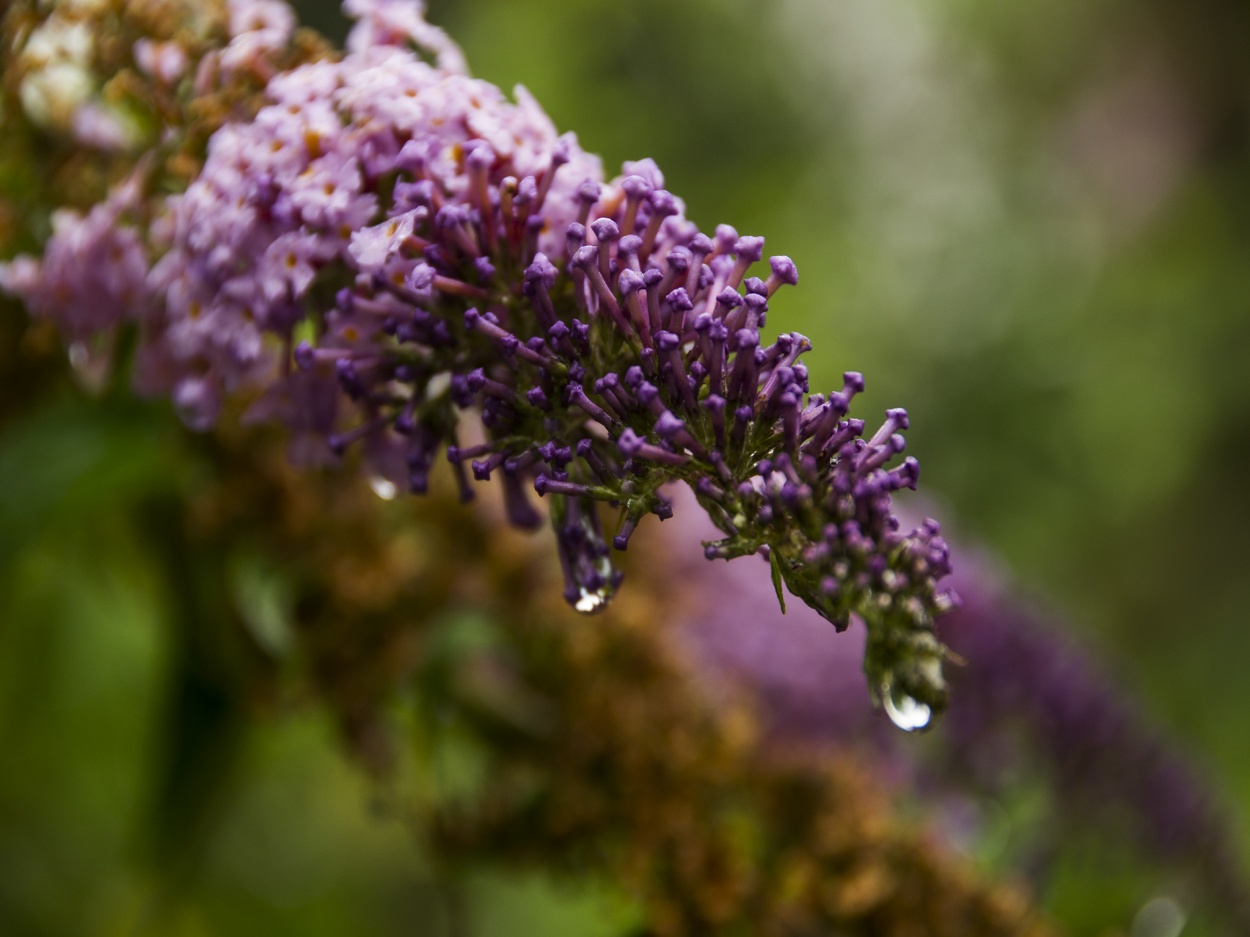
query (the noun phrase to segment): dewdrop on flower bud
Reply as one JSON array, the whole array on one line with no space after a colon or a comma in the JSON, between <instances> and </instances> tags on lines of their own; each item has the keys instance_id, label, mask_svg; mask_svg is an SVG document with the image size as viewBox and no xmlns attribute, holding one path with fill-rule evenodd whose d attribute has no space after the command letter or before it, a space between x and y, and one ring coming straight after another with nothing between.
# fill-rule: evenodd
<instances>
[{"instance_id":1,"label":"dewdrop on flower bud","mask_svg":"<svg viewBox=\"0 0 1250 937\"><path fill-rule=\"evenodd\" d=\"M392 480L380 475L371 475L369 478L370 487L377 497L384 501L389 501L394 500L398 493L398 487Z\"/></svg>"},{"instance_id":2,"label":"dewdrop on flower bud","mask_svg":"<svg viewBox=\"0 0 1250 937\"><path fill-rule=\"evenodd\" d=\"M888 680L879 688L884 710L893 724L904 731L916 731L925 729L930 725L932 717L932 707L918 701Z\"/></svg>"}]
</instances>

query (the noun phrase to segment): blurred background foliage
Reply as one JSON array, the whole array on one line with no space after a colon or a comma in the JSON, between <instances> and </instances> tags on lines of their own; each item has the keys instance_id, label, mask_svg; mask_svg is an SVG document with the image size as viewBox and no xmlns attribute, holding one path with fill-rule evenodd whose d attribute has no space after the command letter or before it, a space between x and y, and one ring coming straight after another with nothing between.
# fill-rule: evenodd
<instances>
[{"instance_id":1,"label":"blurred background foliage","mask_svg":"<svg viewBox=\"0 0 1250 937\"><path fill-rule=\"evenodd\" d=\"M593 0L437 0L429 14L463 45L475 74L508 88L520 81L612 171L622 160L654 156L700 226L729 222L797 260L802 286L779 301L769 325L811 335L813 385L831 385L849 367L869 376L865 411L903 403L913 415L908 447L923 463L925 491L958 540L985 544L1028 592L1043 596L1228 796L1243 843L1250 843L1250 684L1244 678L1247 654L1250 388L1250 10L1233 0L1023 0L1008 5L977 0L695 0L606 4ZM153 875L142 835L160 784L154 767L181 652L167 624L182 615L134 508L139 498L194 489L196 469L172 437L168 415L114 398L100 405L60 386L30 404L0 400L0 873L0 929L13 934L131 934L150 903ZM332 726L314 714L256 726L199 700L232 771L214 781L197 868L173 934L445 933L451 887L420 855L367 781L340 760ZM453 886L476 934L621 933L632 917L610 886L585 892L474 870ZM1098 843L1068 846L1042 900L1076 934L1128 933L1134 911L1151 893L1135 862ZM303 0L306 21L341 37L335 3Z\"/></svg>"}]
</instances>

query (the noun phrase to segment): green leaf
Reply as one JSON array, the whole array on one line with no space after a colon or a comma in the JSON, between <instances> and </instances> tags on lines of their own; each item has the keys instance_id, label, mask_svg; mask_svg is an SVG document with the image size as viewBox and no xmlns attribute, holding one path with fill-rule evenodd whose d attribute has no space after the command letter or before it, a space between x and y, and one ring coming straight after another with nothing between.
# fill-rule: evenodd
<instances>
[{"instance_id":1,"label":"green leaf","mask_svg":"<svg viewBox=\"0 0 1250 937\"><path fill-rule=\"evenodd\" d=\"M144 495L179 487L187 475L177 446L170 444L171 436L176 439L177 428L155 408L136 404L116 405L77 398L53 402L32 412L0 434L0 568L4 568L23 545L57 523L79 523Z\"/></svg>"},{"instance_id":2,"label":"green leaf","mask_svg":"<svg viewBox=\"0 0 1250 937\"><path fill-rule=\"evenodd\" d=\"M783 580L780 562L776 550L770 550L769 558L770 562L772 580L777 596L782 613L786 613L786 606L784 597Z\"/></svg>"}]
</instances>

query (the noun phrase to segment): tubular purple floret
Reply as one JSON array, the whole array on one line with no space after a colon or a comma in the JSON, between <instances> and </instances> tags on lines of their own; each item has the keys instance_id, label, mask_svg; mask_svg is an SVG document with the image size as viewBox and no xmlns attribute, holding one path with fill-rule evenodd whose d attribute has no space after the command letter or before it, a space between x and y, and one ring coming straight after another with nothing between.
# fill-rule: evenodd
<instances>
[{"instance_id":1,"label":"tubular purple floret","mask_svg":"<svg viewBox=\"0 0 1250 937\"><path fill-rule=\"evenodd\" d=\"M618 276L623 269L628 268L641 275L642 269L638 259L638 253L642 244L642 240L638 235L628 234L621 237L617 243Z\"/></svg>"},{"instance_id":2,"label":"tubular purple floret","mask_svg":"<svg viewBox=\"0 0 1250 937\"><path fill-rule=\"evenodd\" d=\"M779 255L770 258L770 264L772 272L766 283L766 294L768 298L772 297L782 285L798 285L798 272L797 267L789 256Z\"/></svg>"},{"instance_id":3,"label":"tubular purple floret","mask_svg":"<svg viewBox=\"0 0 1250 937\"><path fill-rule=\"evenodd\" d=\"M868 443L870 448L881 445L897 431L909 428L909 418L906 410L901 408L893 408L886 411L887 418Z\"/></svg>"},{"instance_id":4,"label":"tubular purple floret","mask_svg":"<svg viewBox=\"0 0 1250 937\"><path fill-rule=\"evenodd\" d=\"M590 226L590 230L594 235L599 248L598 259L601 272L606 280L610 282L612 278L610 263L612 255L612 246L621 238L621 232L617 224L609 218L598 218Z\"/></svg>"},{"instance_id":5,"label":"tubular purple floret","mask_svg":"<svg viewBox=\"0 0 1250 937\"><path fill-rule=\"evenodd\" d=\"M475 479L481 481L488 481L493 471L503 465L508 455L502 452L494 452L482 460L473 460L470 464Z\"/></svg>"},{"instance_id":6,"label":"tubular purple floret","mask_svg":"<svg viewBox=\"0 0 1250 937\"><path fill-rule=\"evenodd\" d=\"M576 197L580 204L587 207L593 206L599 201L601 194L601 186L593 180L587 179L579 185L576 193ZM584 225L585 221L580 222Z\"/></svg>"},{"instance_id":7,"label":"tubular purple floret","mask_svg":"<svg viewBox=\"0 0 1250 937\"><path fill-rule=\"evenodd\" d=\"M549 494L563 495L594 500L613 500L616 496L612 490L599 486L592 486L554 478L546 474L538 474L535 479L533 485L536 492L541 496Z\"/></svg>"},{"instance_id":8,"label":"tubular purple floret","mask_svg":"<svg viewBox=\"0 0 1250 937\"><path fill-rule=\"evenodd\" d=\"M738 231L733 226L726 224L719 224L715 227L713 254L715 256L729 255L733 253L735 245L739 239Z\"/></svg>"},{"instance_id":9,"label":"tubular purple floret","mask_svg":"<svg viewBox=\"0 0 1250 937\"><path fill-rule=\"evenodd\" d=\"M708 476L701 476L696 481L694 488L697 494L701 496L715 501L719 503L723 503L726 496L725 490L721 488Z\"/></svg>"},{"instance_id":10,"label":"tubular purple floret","mask_svg":"<svg viewBox=\"0 0 1250 937\"><path fill-rule=\"evenodd\" d=\"M629 458L642 459L672 466L678 466L685 465L690 459L689 455L678 454L654 445L637 435L632 429L626 428L617 440L620 451Z\"/></svg>"},{"instance_id":11,"label":"tubular purple floret","mask_svg":"<svg viewBox=\"0 0 1250 937\"><path fill-rule=\"evenodd\" d=\"M798 452L799 444L799 418L801 403L801 394L795 393L782 394L781 406L782 412L784 445L788 452Z\"/></svg>"},{"instance_id":12,"label":"tubular purple floret","mask_svg":"<svg viewBox=\"0 0 1250 937\"><path fill-rule=\"evenodd\" d=\"M706 331L706 339L708 350L706 357L708 370L710 394L721 395L725 392L724 379L724 372L726 357L726 344L729 332L724 323L717 321L710 323Z\"/></svg>"},{"instance_id":13,"label":"tubular purple floret","mask_svg":"<svg viewBox=\"0 0 1250 937\"><path fill-rule=\"evenodd\" d=\"M536 530L543 525L544 517L531 503L524 489L520 478L512 474L505 474L502 480L502 486L506 517L511 525L521 530Z\"/></svg>"},{"instance_id":14,"label":"tubular purple floret","mask_svg":"<svg viewBox=\"0 0 1250 937\"><path fill-rule=\"evenodd\" d=\"M689 242L688 247L692 257L685 284L686 291L692 298L698 295L698 289L702 273L705 268L705 258L711 255L715 249L715 245L711 239L700 232L693 236Z\"/></svg>"},{"instance_id":15,"label":"tubular purple floret","mask_svg":"<svg viewBox=\"0 0 1250 937\"><path fill-rule=\"evenodd\" d=\"M525 270L523 292L530 299L540 326L545 330L549 330L558 320L549 294L558 277L558 271L545 254L539 252L534 257L533 261Z\"/></svg>"},{"instance_id":16,"label":"tubular purple floret","mask_svg":"<svg viewBox=\"0 0 1250 937\"><path fill-rule=\"evenodd\" d=\"M469 388L475 393L480 393L507 403L514 403L518 396L516 388L506 385L487 376L483 368L476 368L466 376Z\"/></svg>"},{"instance_id":17,"label":"tubular purple floret","mask_svg":"<svg viewBox=\"0 0 1250 937\"><path fill-rule=\"evenodd\" d=\"M368 389L358 373L356 365L351 359L344 357L335 360L335 372L339 382L345 393L353 400L361 400L368 396Z\"/></svg>"},{"instance_id":18,"label":"tubular purple floret","mask_svg":"<svg viewBox=\"0 0 1250 937\"><path fill-rule=\"evenodd\" d=\"M631 268L627 267L621 271L618 281L618 291L623 296L630 311L630 319L644 346L651 344L651 326L650 319L643 296L645 289L645 282L642 276Z\"/></svg>"},{"instance_id":19,"label":"tubular purple floret","mask_svg":"<svg viewBox=\"0 0 1250 937\"><path fill-rule=\"evenodd\" d=\"M740 330L734 334L737 349L734 356L734 361L731 369L727 397L732 401L754 400L757 383L758 369L755 354L758 350L758 336L754 331Z\"/></svg>"},{"instance_id":20,"label":"tubular purple floret","mask_svg":"<svg viewBox=\"0 0 1250 937\"><path fill-rule=\"evenodd\" d=\"M473 230L470 210L467 205L453 204L449 203L444 205L435 215L435 230L459 250L470 257L475 258L481 255L481 248L478 244Z\"/></svg>"},{"instance_id":21,"label":"tubular purple floret","mask_svg":"<svg viewBox=\"0 0 1250 937\"><path fill-rule=\"evenodd\" d=\"M910 456L905 459L903 463L890 471L892 477L899 488L907 488L913 490L917 489L920 473L919 461Z\"/></svg>"},{"instance_id":22,"label":"tubular purple floret","mask_svg":"<svg viewBox=\"0 0 1250 937\"><path fill-rule=\"evenodd\" d=\"M615 373L610 372L603 377L596 380L593 386L594 391L621 422L627 420L632 407L628 393L621 391L619 380Z\"/></svg>"},{"instance_id":23,"label":"tubular purple floret","mask_svg":"<svg viewBox=\"0 0 1250 937\"><path fill-rule=\"evenodd\" d=\"M566 256L571 257L584 245L586 237L586 230L583 224L575 222L569 224L566 230L565 247L566 245Z\"/></svg>"},{"instance_id":24,"label":"tubular purple floret","mask_svg":"<svg viewBox=\"0 0 1250 937\"><path fill-rule=\"evenodd\" d=\"M648 268L643 274L643 279L647 294L647 315L650 333L652 334L664 327L659 306L659 288L664 276L662 272L654 268Z\"/></svg>"},{"instance_id":25,"label":"tubular purple floret","mask_svg":"<svg viewBox=\"0 0 1250 937\"><path fill-rule=\"evenodd\" d=\"M683 446L697 457L706 458L706 450L689 431L684 421L677 417L670 410L666 410L657 417L655 424L655 428L657 435L675 445Z\"/></svg>"},{"instance_id":26,"label":"tubular purple floret","mask_svg":"<svg viewBox=\"0 0 1250 937\"><path fill-rule=\"evenodd\" d=\"M669 519L673 516L672 503L657 492L653 494L652 512L662 521Z\"/></svg>"},{"instance_id":27,"label":"tubular purple floret","mask_svg":"<svg viewBox=\"0 0 1250 937\"><path fill-rule=\"evenodd\" d=\"M680 398L687 408L693 410L697 403L687 375L687 370L682 359L680 335L662 330L654 336L654 343L659 361L668 366L668 383L674 394Z\"/></svg>"},{"instance_id":28,"label":"tubular purple floret","mask_svg":"<svg viewBox=\"0 0 1250 937\"><path fill-rule=\"evenodd\" d=\"M554 285L558 276L558 270L549 260L546 255L540 252L534 256L533 260L525 271L525 280L545 292L550 290Z\"/></svg>"},{"instance_id":29,"label":"tubular purple floret","mask_svg":"<svg viewBox=\"0 0 1250 937\"><path fill-rule=\"evenodd\" d=\"M694 305L685 287L679 287L665 295L665 303L669 313L668 321L664 323L666 330L680 334L686 331L685 322L688 314L694 309Z\"/></svg>"},{"instance_id":30,"label":"tubular purple floret","mask_svg":"<svg viewBox=\"0 0 1250 937\"><path fill-rule=\"evenodd\" d=\"M484 284L492 282L497 272L496 268L487 257L479 257L474 262L474 267L479 283ZM493 231L493 228L488 228L487 231Z\"/></svg>"},{"instance_id":31,"label":"tubular purple floret","mask_svg":"<svg viewBox=\"0 0 1250 937\"><path fill-rule=\"evenodd\" d=\"M471 308L465 311L463 318L465 325L469 330L478 331L496 340L506 356L510 357L517 353L521 345L518 338L497 325L497 319L490 313L482 314L475 308Z\"/></svg>"},{"instance_id":32,"label":"tubular purple floret","mask_svg":"<svg viewBox=\"0 0 1250 937\"><path fill-rule=\"evenodd\" d=\"M829 437L821 448L821 454L840 453L845 446L861 435L864 429L864 420L853 418L838 424L836 429Z\"/></svg>"},{"instance_id":33,"label":"tubular purple floret","mask_svg":"<svg viewBox=\"0 0 1250 937\"><path fill-rule=\"evenodd\" d=\"M556 174L561 166L565 165L571 161L571 150L577 145L575 140L569 133L560 137L552 151L548 170L543 175L532 209L534 213L541 212Z\"/></svg>"},{"instance_id":34,"label":"tubular purple floret","mask_svg":"<svg viewBox=\"0 0 1250 937\"><path fill-rule=\"evenodd\" d=\"M754 409L748 405L742 405L734 410L734 423L731 435L731 444L735 446L741 445L745 436L746 430L754 418Z\"/></svg>"},{"instance_id":35,"label":"tubular purple floret","mask_svg":"<svg viewBox=\"0 0 1250 937\"><path fill-rule=\"evenodd\" d=\"M729 276L728 286L734 289L738 288L747 269L763 257L764 237L746 236L737 239L734 243L733 252L736 256L735 266Z\"/></svg>"},{"instance_id":36,"label":"tubular purple floret","mask_svg":"<svg viewBox=\"0 0 1250 937\"><path fill-rule=\"evenodd\" d=\"M535 450L531 448L516 456L511 456L505 460L502 467L506 474L512 476L517 476L534 463L539 460L540 456Z\"/></svg>"},{"instance_id":37,"label":"tubular purple floret","mask_svg":"<svg viewBox=\"0 0 1250 937\"><path fill-rule=\"evenodd\" d=\"M469 177L469 191L474 205L484 218L491 212L491 205L488 189L488 174L496 158L494 150L485 141L475 140L467 144L464 160Z\"/></svg>"},{"instance_id":38,"label":"tubular purple floret","mask_svg":"<svg viewBox=\"0 0 1250 937\"><path fill-rule=\"evenodd\" d=\"M607 310L610 316L626 336L631 331L627 322L623 317L616 297L601 270L600 258L607 255L594 245L588 245L579 249L574 256L573 264L584 272L594 289L599 300Z\"/></svg>"},{"instance_id":39,"label":"tubular purple floret","mask_svg":"<svg viewBox=\"0 0 1250 937\"><path fill-rule=\"evenodd\" d=\"M576 222L584 234L591 210L598 203L601 193L601 188L598 183L588 179L580 185L577 191L576 196L579 206Z\"/></svg>"},{"instance_id":40,"label":"tubular purple floret","mask_svg":"<svg viewBox=\"0 0 1250 937\"><path fill-rule=\"evenodd\" d=\"M645 289L645 282L641 274L632 269L627 267L621 271L618 281L618 290L621 295L627 297L634 293Z\"/></svg>"},{"instance_id":41,"label":"tubular purple floret","mask_svg":"<svg viewBox=\"0 0 1250 937\"><path fill-rule=\"evenodd\" d=\"M693 256L688 248L678 245L670 250L665 258L665 273L658 290L659 296L666 297L678 286L686 283L686 275L691 267L693 260Z\"/></svg>"},{"instance_id":42,"label":"tubular purple floret","mask_svg":"<svg viewBox=\"0 0 1250 937\"><path fill-rule=\"evenodd\" d=\"M642 381L635 391L635 396L641 406L648 409L657 416L666 409L658 388L654 385L647 381Z\"/></svg>"},{"instance_id":43,"label":"tubular purple floret","mask_svg":"<svg viewBox=\"0 0 1250 937\"><path fill-rule=\"evenodd\" d=\"M827 402L830 409L839 417L845 416L849 410L849 401L845 394L841 392L834 392L829 395Z\"/></svg>"},{"instance_id":44,"label":"tubular purple floret","mask_svg":"<svg viewBox=\"0 0 1250 937\"><path fill-rule=\"evenodd\" d=\"M522 292L530 301L540 328L545 331L555 344L568 335L568 328L558 319L548 291L542 287L539 282L526 280L522 288ZM562 326L565 331L557 333L557 326Z\"/></svg>"},{"instance_id":45,"label":"tubular purple floret","mask_svg":"<svg viewBox=\"0 0 1250 937\"><path fill-rule=\"evenodd\" d=\"M327 439L328 448L337 456L342 456L350 445L381 429L385 424L385 420L379 417L343 433L331 434Z\"/></svg>"},{"instance_id":46,"label":"tubular purple floret","mask_svg":"<svg viewBox=\"0 0 1250 937\"><path fill-rule=\"evenodd\" d=\"M292 355L293 361L298 368L305 371L311 370L315 366L316 360L316 353L311 344L306 341L302 341L296 345Z\"/></svg>"},{"instance_id":47,"label":"tubular purple floret","mask_svg":"<svg viewBox=\"0 0 1250 937\"><path fill-rule=\"evenodd\" d=\"M613 544L614 548L622 552L627 550L628 542L639 522L641 518L628 514L622 516L620 529L613 539Z\"/></svg>"},{"instance_id":48,"label":"tubular purple floret","mask_svg":"<svg viewBox=\"0 0 1250 937\"><path fill-rule=\"evenodd\" d=\"M906 444L905 437L896 433L888 438L885 442L874 447L868 447L860 453L855 462L855 470L860 473L865 473L882 465L895 455L904 451Z\"/></svg>"},{"instance_id":49,"label":"tubular purple floret","mask_svg":"<svg viewBox=\"0 0 1250 937\"><path fill-rule=\"evenodd\" d=\"M705 397L701 403L702 407L708 411L713 429L714 439L718 449L724 449L727 443L725 429L724 413L726 402L722 396L712 393Z\"/></svg>"},{"instance_id":50,"label":"tubular purple floret","mask_svg":"<svg viewBox=\"0 0 1250 937\"><path fill-rule=\"evenodd\" d=\"M573 460L573 450L569 447L560 445L557 440L551 439L535 450L541 458L558 471L562 470Z\"/></svg>"},{"instance_id":51,"label":"tubular purple floret","mask_svg":"<svg viewBox=\"0 0 1250 937\"><path fill-rule=\"evenodd\" d=\"M576 453L605 485L614 485L619 481L619 477L607 464L595 449L593 440L589 438L584 438L578 441L576 448Z\"/></svg>"},{"instance_id":52,"label":"tubular purple floret","mask_svg":"<svg viewBox=\"0 0 1250 937\"><path fill-rule=\"evenodd\" d=\"M838 407L843 401L840 394L832 394L829 402L822 404L814 418L810 422L807 432L807 440L803 447L806 452L817 454L821 451L838 425L840 417L845 411L845 406Z\"/></svg>"},{"instance_id":53,"label":"tubular purple floret","mask_svg":"<svg viewBox=\"0 0 1250 937\"><path fill-rule=\"evenodd\" d=\"M665 220L679 213L679 207L676 198L670 193L663 189L652 192L648 200L650 211L650 215L642 239L639 252L640 258L645 262L652 252L661 228Z\"/></svg>"},{"instance_id":54,"label":"tubular purple floret","mask_svg":"<svg viewBox=\"0 0 1250 937\"><path fill-rule=\"evenodd\" d=\"M744 304L744 298L737 290L727 286L716 295L715 300L716 317L724 321L731 312Z\"/></svg>"},{"instance_id":55,"label":"tubular purple floret","mask_svg":"<svg viewBox=\"0 0 1250 937\"><path fill-rule=\"evenodd\" d=\"M526 220L534 210L538 197L538 183L532 175L527 175L519 180L514 197L514 206L522 210L517 213L520 219Z\"/></svg>"},{"instance_id":56,"label":"tubular purple floret","mask_svg":"<svg viewBox=\"0 0 1250 937\"><path fill-rule=\"evenodd\" d=\"M461 447L455 444L449 444L446 449L446 458L451 464L456 464L495 452L498 444L492 443L483 443L469 447Z\"/></svg>"},{"instance_id":57,"label":"tubular purple floret","mask_svg":"<svg viewBox=\"0 0 1250 937\"><path fill-rule=\"evenodd\" d=\"M569 326L562 321L557 320L547 330L547 336L551 346L559 351L567 358L576 357L577 353L572 344L570 337L572 331Z\"/></svg>"},{"instance_id":58,"label":"tubular purple floret","mask_svg":"<svg viewBox=\"0 0 1250 937\"><path fill-rule=\"evenodd\" d=\"M650 181L639 175L629 175L621 183L621 188L626 197L626 205L621 228L624 233L634 233L639 209L644 200L650 195L654 188Z\"/></svg>"},{"instance_id":59,"label":"tubular purple floret","mask_svg":"<svg viewBox=\"0 0 1250 937\"><path fill-rule=\"evenodd\" d=\"M613 429L619 425L619 421L608 413L602 408L589 399L584 389L579 384L569 383L566 393L566 402L580 408L590 416L606 428Z\"/></svg>"},{"instance_id":60,"label":"tubular purple floret","mask_svg":"<svg viewBox=\"0 0 1250 937\"><path fill-rule=\"evenodd\" d=\"M792 369L795 379L795 385L801 393L806 394L810 391L809 373L807 367L801 361L797 361L792 365Z\"/></svg>"}]
</instances>

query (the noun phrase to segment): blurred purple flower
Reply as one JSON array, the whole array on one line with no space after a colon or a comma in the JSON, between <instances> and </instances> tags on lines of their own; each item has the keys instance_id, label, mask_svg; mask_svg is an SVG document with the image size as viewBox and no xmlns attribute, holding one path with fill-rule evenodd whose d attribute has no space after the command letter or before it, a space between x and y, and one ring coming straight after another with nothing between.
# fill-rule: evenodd
<instances>
[{"instance_id":1,"label":"blurred purple flower","mask_svg":"<svg viewBox=\"0 0 1250 937\"><path fill-rule=\"evenodd\" d=\"M1020 600L986 561L970 550L954 580L963 604L943 620L943 637L965 663L951 671L952 702L944 722L936 731L940 744L917 749L897 733L880 731L884 722L861 694L847 692L860 665L857 642L827 641L827 624L803 607L781 617L761 577L738 577L720 567L705 568L681 562L691 542L705 535L696 516L687 512L682 523L667 528L677 575L691 583L682 631L693 654L718 679L727 676L752 687L772 737L782 744L825 744L874 750L891 783L992 793L1004 791L1016 778L1043 779L1053 792L1059 820L1072 832L1095 830L1125 834L1151 862L1189 877L1187 884L1227 921L1250 933L1250 895L1242 859L1229 833L1229 813L1187 755L1152 725L1068 637L1062 624Z\"/></svg>"},{"instance_id":2,"label":"blurred purple flower","mask_svg":"<svg viewBox=\"0 0 1250 937\"><path fill-rule=\"evenodd\" d=\"M950 675L956 697L941 731L945 744L938 750L948 771L986 790L996 790L1023 771L1034 777L1039 769L1047 775L1063 817L1073 831L1090 828L1126 830L1142 854L1191 878L1187 885L1208 897L1214 910L1243 932L1250 932L1250 897L1242 858L1230 834L1228 809L1193 765L1192 758L1154 726L1094 663L1063 635L1064 628L1053 618L1015 597L987 571L968 564L959 580L964 607L946 620L944 634L953 650L968 662Z\"/></svg>"}]
</instances>

